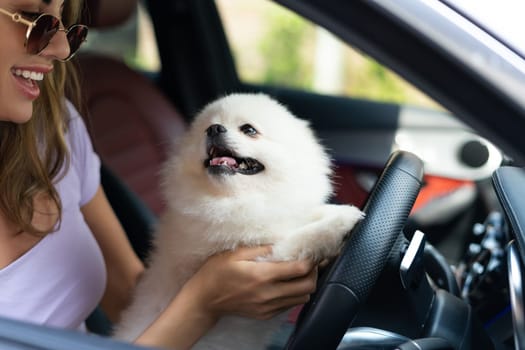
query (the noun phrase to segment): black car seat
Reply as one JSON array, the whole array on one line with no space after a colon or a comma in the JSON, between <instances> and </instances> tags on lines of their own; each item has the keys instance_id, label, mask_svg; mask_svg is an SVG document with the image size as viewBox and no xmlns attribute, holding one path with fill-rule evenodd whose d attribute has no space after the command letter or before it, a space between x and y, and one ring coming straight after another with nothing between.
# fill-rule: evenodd
<instances>
[{"instance_id":1,"label":"black car seat","mask_svg":"<svg viewBox=\"0 0 525 350\"><path fill-rule=\"evenodd\" d=\"M85 107L87 124L92 136L94 146L106 167L110 170L130 188L132 192L136 193L156 215L162 210L163 205L158 186L158 172L160 164L165 160L169 146L185 129L185 122L182 116L160 91L148 77L129 68L125 63L107 55L89 52L80 52L78 56ZM114 0L110 1L86 0L86 17L90 28L103 29L121 24L137 11L137 0Z\"/></svg>"}]
</instances>

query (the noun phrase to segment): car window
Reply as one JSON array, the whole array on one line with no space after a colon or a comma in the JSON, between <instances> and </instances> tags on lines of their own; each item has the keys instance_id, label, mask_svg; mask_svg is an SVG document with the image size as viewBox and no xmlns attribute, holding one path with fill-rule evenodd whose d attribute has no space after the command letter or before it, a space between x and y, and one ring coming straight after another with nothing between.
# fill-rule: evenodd
<instances>
[{"instance_id":1,"label":"car window","mask_svg":"<svg viewBox=\"0 0 525 350\"><path fill-rule=\"evenodd\" d=\"M253 0L216 0L217 4L234 57L239 78L245 83L286 86L326 94L341 95L387 102L394 102L441 109L438 104L390 70L369 57L342 42L329 32L307 20L271 1ZM161 66L153 27L148 12L140 1L137 10L125 24L109 28L90 28L88 40L81 50L101 52L122 60L134 69L147 72L159 72Z\"/></svg>"},{"instance_id":2,"label":"car window","mask_svg":"<svg viewBox=\"0 0 525 350\"><path fill-rule=\"evenodd\" d=\"M287 86L325 94L343 95L380 101L403 103L429 107L439 107L436 103L390 70L369 57L350 47L322 28L271 1L253 0L216 0L224 24L227 38L233 52L237 70L242 82L254 84Z\"/></svg>"},{"instance_id":3,"label":"car window","mask_svg":"<svg viewBox=\"0 0 525 350\"><path fill-rule=\"evenodd\" d=\"M512 48L518 51L522 56L525 55L525 41L523 38L523 14L525 10L525 2L517 0L484 1L454 0L444 0L444 2L457 10L464 15L468 17L476 23L495 36Z\"/></svg>"},{"instance_id":4,"label":"car window","mask_svg":"<svg viewBox=\"0 0 525 350\"><path fill-rule=\"evenodd\" d=\"M141 2L138 3L137 10L126 22L118 26L107 28L90 28L87 42L81 48L82 51L93 51L106 54L122 60L131 67L141 71L150 72L160 72L160 61L154 32L151 20L147 11Z\"/></svg>"}]
</instances>

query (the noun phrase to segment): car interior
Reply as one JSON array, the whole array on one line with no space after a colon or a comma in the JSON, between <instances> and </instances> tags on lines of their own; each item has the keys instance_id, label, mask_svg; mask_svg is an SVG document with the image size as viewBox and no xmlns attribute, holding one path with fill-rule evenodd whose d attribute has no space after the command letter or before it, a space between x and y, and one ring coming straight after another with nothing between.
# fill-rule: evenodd
<instances>
[{"instance_id":1,"label":"car interior","mask_svg":"<svg viewBox=\"0 0 525 350\"><path fill-rule=\"evenodd\" d=\"M168 153L170 142L185 130L186 121L177 109L148 78L131 69L124 63L106 55L93 53L81 53L78 60L86 111L86 120L93 136L93 142L105 165L113 171L138 195L153 212L158 214L162 208L162 201L159 196L157 186L157 169ZM123 23L136 9L137 5L136 1L115 1L109 6L100 1L87 1L90 27L95 28L111 27Z\"/></svg>"},{"instance_id":2,"label":"car interior","mask_svg":"<svg viewBox=\"0 0 525 350\"><path fill-rule=\"evenodd\" d=\"M165 206L158 185L159 169L169 153L172 142L182 135L193 117L206 103L229 92L266 92L287 105L295 114L308 119L334 155L335 191L332 201L351 204L398 218L387 225L384 230L399 226L408 240L416 240L420 231L425 233L424 255L427 272L437 286L456 296L462 293L448 265L451 261L461 266L463 254L476 235L473 225L484 232L502 218L486 214L500 209L489 181L494 165L502 162L501 154L446 111L438 111L396 103L319 93L285 86L247 82L239 77L229 40L221 22L222 17L215 2L206 0L149 1L125 0L86 0L84 22L92 29L103 31L123 25L137 14L137 5L144 6L157 20L153 24L162 65L158 73L143 72L132 68L122 60L110 55L92 50L79 51L77 60L84 97L83 114L95 148L102 161L101 177L102 185L136 252L143 260L147 257L153 226ZM385 329L383 339L403 342L389 331L415 338L420 330L413 326L421 315L407 311L404 292L387 275L393 271L370 273L370 262L357 257L344 264L359 266L350 276L358 280L361 273L375 279L384 275L373 290L363 287L369 295L366 305L367 312L357 314L353 308L340 309L333 301L347 293L334 287L323 294L317 306L345 318L352 317L356 331L373 323L376 331ZM439 162L424 165L428 171L423 173L419 162L403 151L395 152L400 135L422 134L415 148L425 153L430 132L437 129L454 138L452 142L462 150L458 158L445 143ZM300 315L301 333L293 335L288 345L290 349L323 348L329 341L308 330L312 327L331 332L328 320L317 319L311 325L309 315L317 309L309 308ZM112 325L98 308L87 321L87 328L97 334L108 335ZM372 235L388 235L375 220L368 227L361 227L369 239L355 243L354 251L374 244ZM380 260L395 259L388 254L394 245L402 250L409 242L394 235L375 257ZM454 315L452 308L457 307L457 318L468 312L449 300L448 294L438 297L448 315ZM377 183L388 180L391 186L402 184L403 194L377 190ZM500 306L480 305L479 309L490 319ZM429 286L424 285L413 292L418 302L426 298ZM435 325L451 322L464 332L462 321L441 318L437 315ZM399 201L399 205L385 208L376 204L385 201ZM410 284L415 272L406 271L404 283ZM436 341L436 349L446 349L448 345ZM411 179L398 178L407 172L411 174ZM333 272L328 278L338 278L338 271ZM392 292L385 298L384 289ZM454 157L454 163L443 163ZM486 341L481 335L476 342ZM433 142L441 142L439 134ZM353 333L353 342L360 335Z\"/></svg>"},{"instance_id":3,"label":"car interior","mask_svg":"<svg viewBox=\"0 0 525 350\"><path fill-rule=\"evenodd\" d=\"M165 160L170 144L183 132L194 113L216 96L229 91L263 91L271 94L283 101L297 114L309 119L315 127L319 123L319 134L332 142L337 142L337 128L350 125L356 129L353 142L358 143L364 138L373 136L377 144L369 146L377 149L369 154L359 154L363 150L357 149L355 154L335 154L336 201L362 206L373 184L390 153L391 136L388 130L378 136L367 134L368 125L359 125L359 118L366 115L370 124L380 124L389 118L389 128L411 127L410 118L406 121L394 117L403 113L407 115L418 112L393 104L339 98L279 87L258 86L240 82L237 77L226 76L233 62L220 57L213 61L213 65L220 65L227 68L213 70L215 75L222 73L225 77L206 77L200 89L184 88L178 86L186 83L189 77L177 77L172 84L174 88L167 91L162 88L178 61L187 59L175 57L173 65L163 68L161 81L131 69L125 63L106 54L89 51L77 54L85 98L85 118L92 135L95 148L101 157L106 171L111 172L142 201L153 214L158 215L164 206L159 193L157 175L160 164ZM446 204L451 214L458 211L450 208L451 203L457 206L466 208L473 203L473 181L440 176L430 174L425 177L425 185L415 205L414 212L422 212L416 216L421 221L439 220L441 224L448 224L453 218L447 218L438 202L431 199L454 194L455 200ZM110 28L123 23L136 11L137 1L125 0L111 2L111 6L102 5L102 1L88 0L86 12L87 22L91 28L98 29ZM334 105L343 111L334 111L337 115L346 113L356 117L337 120L322 120L322 116L330 108L335 109ZM199 1L187 6L209 6L208 10L201 13L218 16L216 8ZM210 80L214 83L228 85L214 88L217 92L213 93L205 90L212 90ZM470 153L465 143L466 163L470 154L476 155L481 153L476 150ZM221 33L214 33L216 42L220 42ZM194 77L191 85L195 85L200 77ZM149 11L156 11L155 5L150 5ZM189 16L190 9L180 10ZM192 93L192 96L173 97ZM188 37L194 35L187 28ZM343 147L334 146L335 152ZM436 222L430 222L429 226L435 226ZM180 105L175 105L174 101L180 101ZM181 56L187 53L181 50ZM360 157L366 161L359 162Z\"/></svg>"},{"instance_id":4,"label":"car interior","mask_svg":"<svg viewBox=\"0 0 525 350\"><path fill-rule=\"evenodd\" d=\"M186 122L176 108L148 78L131 69L121 61L103 54L89 53L80 53L78 57L78 66L85 105L83 113L94 147L102 162L101 181L107 196L139 257L144 260L149 250L150 235L157 216L162 209L163 203L158 187L158 172L169 151L170 142L186 130ZM86 2L85 17L91 28L104 28L121 24L136 11L137 2L124 0L110 3L90 0ZM101 310L97 309L87 321L88 329L100 334L109 334L111 325Z\"/></svg>"}]
</instances>

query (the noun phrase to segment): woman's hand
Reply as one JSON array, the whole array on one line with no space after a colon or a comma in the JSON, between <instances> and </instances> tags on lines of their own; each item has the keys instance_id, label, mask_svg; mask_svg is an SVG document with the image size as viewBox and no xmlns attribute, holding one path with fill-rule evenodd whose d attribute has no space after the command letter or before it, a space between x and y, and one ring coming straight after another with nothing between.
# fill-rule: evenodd
<instances>
[{"instance_id":1,"label":"woman's hand","mask_svg":"<svg viewBox=\"0 0 525 350\"><path fill-rule=\"evenodd\" d=\"M160 317L137 339L136 343L180 349L188 349L201 337L224 315L235 315L259 319L268 319L289 308L307 302L316 288L317 274L317 265L310 261L276 262L255 261L257 257L268 256L271 252L271 246L252 248L240 248L234 251L222 253L210 257L192 278L187 282Z\"/></svg>"},{"instance_id":2,"label":"woman's hand","mask_svg":"<svg viewBox=\"0 0 525 350\"><path fill-rule=\"evenodd\" d=\"M285 310L308 301L311 293L315 291L317 279L317 266L311 261L272 262L262 261L256 261L257 257L265 256L271 254L271 246L261 246L263 247L248 248L242 247L234 251L222 253L211 257L187 283L184 288L192 289L197 294L198 302L203 308L203 312L217 318L224 315L235 315L259 319L268 319Z\"/></svg>"}]
</instances>

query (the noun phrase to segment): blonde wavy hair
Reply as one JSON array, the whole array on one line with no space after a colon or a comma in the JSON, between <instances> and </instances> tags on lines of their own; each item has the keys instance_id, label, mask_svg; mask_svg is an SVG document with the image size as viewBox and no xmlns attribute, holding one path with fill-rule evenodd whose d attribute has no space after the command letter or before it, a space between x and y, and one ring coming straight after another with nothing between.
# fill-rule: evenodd
<instances>
[{"instance_id":1,"label":"blonde wavy hair","mask_svg":"<svg viewBox=\"0 0 525 350\"><path fill-rule=\"evenodd\" d=\"M43 235L48 233L59 227L62 210L61 200L54 185L63 175L61 171L69 166L69 155L64 135L67 130L67 122L65 108L65 98L68 98L80 109L80 91L78 77L74 63L70 61L65 63L56 62L53 71L45 76L41 90L41 94L34 104L32 117L27 123L19 124L4 121L0 122L0 211L9 222L15 225L19 232L27 232L32 234ZM32 222L35 214L35 199L38 195L51 201L52 213L41 213L52 215L57 218L51 227L38 227ZM69 0L64 3L62 20L66 26L70 23L76 22L80 16L82 0Z\"/></svg>"}]
</instances>

